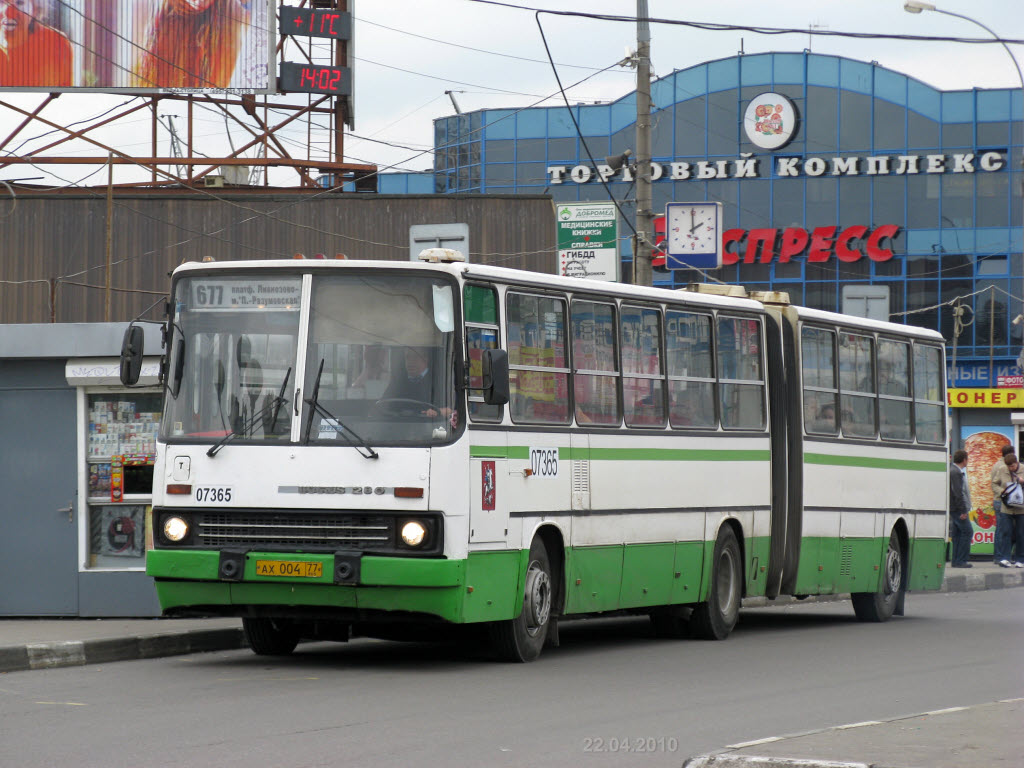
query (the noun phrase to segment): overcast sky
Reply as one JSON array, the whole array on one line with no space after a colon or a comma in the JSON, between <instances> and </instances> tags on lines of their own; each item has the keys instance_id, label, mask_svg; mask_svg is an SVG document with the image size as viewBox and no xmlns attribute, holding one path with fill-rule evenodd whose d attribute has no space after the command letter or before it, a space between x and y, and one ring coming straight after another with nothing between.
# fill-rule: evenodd
<instances>
[{"instance_id":1,"label":"overcast sky","mask_svg":"<svg viewBox=\"0 0 1024 768\"><path fill-rule=\"evenodd\" d=\"M535 12L464 0L412 2L405 0L358 0L355 7L356 25L356 135L424 149L432 146L432 120L455 113L445 90L460 91L454 95L464 112L485 108L525 106L557 93L558 86L543 45L545 37L564 86L594 76L569 92L571 102L617 99L635 88L635 71L619 67L602 74L593 74L621 60L636 44L636 23L539 14L544 39ZM689 27L651 23L652 72L658 76L737 53L805 50L876 62L945 89L1009 87L1020 85L1017 71L1003 46L892 40L866 40L805 34L767 35L744 31L705 31ZM648 0L651 18L820 31L987 38L986 30L967 21L932 12L905 13L902 0L718 0L704 3L687 0ZM1024 3L1019 0L949 0L939 8L969 16L1011 38L1024 38ZM430 168L431 157L350 138L346 142L346 154L382 165L397 163L408 169ZM635 16L636 3L629 0L542 0L513 4L537 8ZM1020 62L1024 68L1024 46L1013 46ZM543 104L562 104L560 94Z\"/></svg>"},{"instance_id":2,"label":"overcast sky","mask_svg":"<svg viewBox=\"0 0 1024 768\"><path fill-rule=\"evenodd\" d=\"M568 91L571 101L615 100L635 88L635 71L614 65L636 47L636 23L539 14L541 28L532 8L634 16L637 4L631 0L534 0L519 9L469 0L355 0L355 128L345 141L345 160L392 168L422 171L432 167L433 119L454 114L450 90L463 112L491 108L562 103L541 34L542 29L564 86L587 80ZM1020 86L1018 73L1003 46L892 40L865 40L807 34L765 35L747 31L709 31L652 22L651 66L655 77L737 53L810 50L879 63L946 90ZM651 18L820 31L987 38L986 30L967 21L931 12L906 14L901 0L717 0L711 3L686 0L648 0ZM972 17L1010 39L1024 39L1024 2L1017 0L947 0L938 7ZM10 166L0 171L0 180L57 173L55 184L103 185L106 171L79 166L40 168ZM117 97L64 95L43 114L67 122L97 114L119 101ZM196 117L196 149L213 156L228 152L223 119L205 112ZM105 137L119 149L138 155L149 155L147 117L139 116ZM0 107L0 138L4 137L24 118ZM281 132L296 154L304 155L305 129ZM4 93L0 99L31 109L41 97ZM160 114L177 114L183 131L185 106L164 101ZM295 174L283 171L271 176L271 183L295 184ZM160 155L170 155L168 135L161 130ZM1024 45L1013 45L1017 57L1024 68ZM232 140L239 146L246 136L236 131ZM83 148L74 154L97 155L97 150Z\"/></svg>"}]
</instances>

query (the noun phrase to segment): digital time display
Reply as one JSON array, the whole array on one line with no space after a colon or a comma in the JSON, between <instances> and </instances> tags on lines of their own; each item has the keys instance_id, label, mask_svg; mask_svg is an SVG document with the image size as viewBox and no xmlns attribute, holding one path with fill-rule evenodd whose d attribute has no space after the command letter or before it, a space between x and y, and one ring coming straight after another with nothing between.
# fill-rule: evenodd
<instances>
[{"instance_id":1,"label":"digital time display","mask_svg":"<svg viewBox=\"0 0 1024 768\"><path fill-rule=\"evenodd\" d=\"M342 96L351 95L351 71L348 67L282 62L280 72L280 90L284 92L299 92L318 93Z\"/></svg>"},{"instance_id":2,"label":"digital time display","mask_svg":"<svg viewBox=\"0 0 1024 768\"><path fill-rule=\"evenodd\" d=\"M351 17L350 13L331 10L323 10L286 6L282 6L280 10L279 32L283 35L301 35L342 40L351 40Z\"/></svg>"}]
</instances>

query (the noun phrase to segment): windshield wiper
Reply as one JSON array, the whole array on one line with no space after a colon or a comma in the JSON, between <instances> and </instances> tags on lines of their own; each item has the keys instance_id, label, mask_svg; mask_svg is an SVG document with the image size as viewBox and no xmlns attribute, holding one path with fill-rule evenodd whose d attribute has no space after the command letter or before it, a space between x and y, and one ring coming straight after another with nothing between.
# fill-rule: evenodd
<instances>
[{"instance_id":1,"label":"windshield wiper","mask_svg":"<svg viewBox=\"0 0 1024 768\"><path fill-rule=\"evenodd\" d=\"M360 455L369 459L379 459L379 454L363 439L333 414L319 404L318 397L324 362L322 357L313 389L312 397L305 399L310 409L306 424L304 444L309 445L314 415L318 413L321 417L331 420L335 432L345 437Z\"/></svg>"},{"instance_id":2,"label":"windshield wiper","mask_svg":"<svg viewBox=\"0 0 1024 768\"><path fill-rule=\"evenodd\" d=\"M289 367L277 395L259 410L253 413L249 419L244 422L240 430L232 430L220 440L208 449L207 455L213 457L220 451L222 447L240 432L244 434L249 432L261 418L273 409L273 417L268 432L273 432L276 425L281 406L288 402L284 394L293 368Z\"/></svg>"}]
</instances>

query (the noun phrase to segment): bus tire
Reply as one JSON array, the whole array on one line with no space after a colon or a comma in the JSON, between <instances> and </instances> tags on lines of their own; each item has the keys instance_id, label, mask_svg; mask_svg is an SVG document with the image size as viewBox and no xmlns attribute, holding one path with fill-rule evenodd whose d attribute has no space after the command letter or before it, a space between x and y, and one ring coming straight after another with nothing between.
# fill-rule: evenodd
<instances>
[{"instance_id":1,"label":"bus tire","mask_svg":"<svg viewBox=\"0 0 1024 768\"><path fill-rule=\"evenodd\" d=\"M891 618L904 597L904 557L900 537L895 529L890 535L883 565L882 582L876 592L850 594L856 616L861 622L883 622Z\"/></svg>"},{"instance_id":2,"label":"bus tire","mask_svg":"<svg viewBox=\"0 0 1024 768\"><path fill-rule=\"evenodd\" d=\"M521 611L518 617L510 620L494 622L489 627L492 646L499 660L523 663L532 661L538 658L545 644L552 619L553 598L556 591L551 571L550 559L543 541L536 537L531 545L527 570Z\"/></svg>"},{"instance_id":3,"label":"bus tire","mask_svg":"<svg viewBox=\"0 0 1024 768\"><path fill-rule=\"evenodd\" d=\"M720 530L715 544L711 571L711 584L707 601L695 606L690 621L691 634L698 639L723 640L728 637L738 620L742 596L742 570L740 550L735 534L730 526L724 525Z\"/></svg>"},{"instance_id":4,"label":"bus tire","mask_svg":"<svg viewBox=\"0 0 1024 768\"><path fill-rule=\"evenodd\" d=\"M259 618L243 618L243 630L246 640L252 651L258 655L275 656L289 655L297 646L299 639L299 635L295 627L290 621L283 619Z\"/></svg>"}]
</instances>

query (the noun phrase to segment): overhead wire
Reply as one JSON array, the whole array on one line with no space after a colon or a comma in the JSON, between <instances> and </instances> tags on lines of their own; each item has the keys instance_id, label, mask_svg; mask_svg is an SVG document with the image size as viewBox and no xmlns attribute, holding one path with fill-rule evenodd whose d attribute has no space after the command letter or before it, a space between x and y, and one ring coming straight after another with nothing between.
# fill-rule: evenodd
<instances>
[{"instance_id":1,"label":"overhead wire","mask_svg":"<svg viewBox=\"0 0 1024 768\"><path fill-rule=\"evenodd\" d=\"M490 0L476 0L474 1L497 5L504 5L508 7L516 8L524 10L532 10L539 16L540 13L547 13L555 15L582 16L581 17L618 21L635 21L635 17L626 17L610 16L602 14L592 14L569 12L555 12L542 9L531 9L524 6L516 6L508 3L490 2ZM712 25L715 29L734 30L738 29L743 30L753 31L765 34L769 34L769 28L757 28L743 27L735 25ZM957 42L995 42L991 40L979 40L956 38L941 38L912 36L904 36L908 39L944 40L947 40ZM273 218L273 214L281 211L290 206L284 206L271 212L260 212L245 206L237 206L261 216L268 216L269 218ZM568 103L565 91L562 87L559 80L559 89L558 93L561 93L568 109L573 117L575 123L575 118L572 107ZM434 152L437 147L433 147L423 151L402 162L409 162L419 156ZM787 33L792 32L802 34L807 34L807 30L773 30L772 33ZM488 92L502 92L514 95L529 95L527 94L522 94L512 91L504 91L501 89L488 89ZM209 196L230 204L233 202L221 197L216 194L208 191ZM831 35L852 36L859 36L859 33L851 33L829 32L827 33ZM388 142L379 141L379 143L391 146L413 150L413 148L405 147ZM673 20L650 19L656 23L678 23ZM328 189L307 198L305 200L313 199L321 194L329 193L332 189ZM554 66L550 51L545 40L545 46L549 61ZM224 229L211 233L201 233L196 236L200 237L210 235L208 236L213 236ZM608 70L616 65L612 65L600 70L596 70L593 74L599 74ZM583 143L592 162L594 162L593 158L585 144L582 134L580 134L580 138ZM255 218L255 216L235 223L239 225L247 223ZM370 137L355 137L362 140L373 141L375 140ZM397 167L397 165L392 165L378 170L388 170ZM177 247L178 245L187 244L191 240L186 240L171 247ZM558 94L553 94L550 96L544 97L538 104ZM572 86L569 87L574 87L590 78L585 78ZM447 82L459 82L457 81L452 81L445 78L438 78L444 80ZM536 103L529 106L521 109L531 108L537 105ZM692 25L692 23L684 22L677 22L686 25ZM614 199L614 196L609 192L610 199ZM821 32L816 32L816 34L827 34L823 31ZM387 244L373 243L377 245L389 245ZM370 63L376 64L378 63L367 60ZM579 127L577 123L577 131L579 134ZM344 236L337 233L331 233L340 236ZM358 240L358 238L348 238L351 239ZM23 146L24 142L18 146ZM430 38L426 38L424 39L433 40ZM577 66L575 65L565 65L568 66ZM516 112L523 111L521 110L516 110ZM288 222L286 223L295 224L292 222ZM1012 43L1017 41L1008 41ZM384 67L389 65L380 65ZM473 86L477 88L482 86ZM415 74L423 74L421 73L412 73ZM556 71L556 79L557 77L557 69ZM128 261L127 257L124 261ZM542 34L543 37L543 30L541 30ZM444 42L442 41L434 41L437 42ZM370 241L363 241L369 243ZM502 54L496 54L497 55L504 55ZM295 140L288 140L294 142L294 141Z\"/></svg>"}]
</instances>

